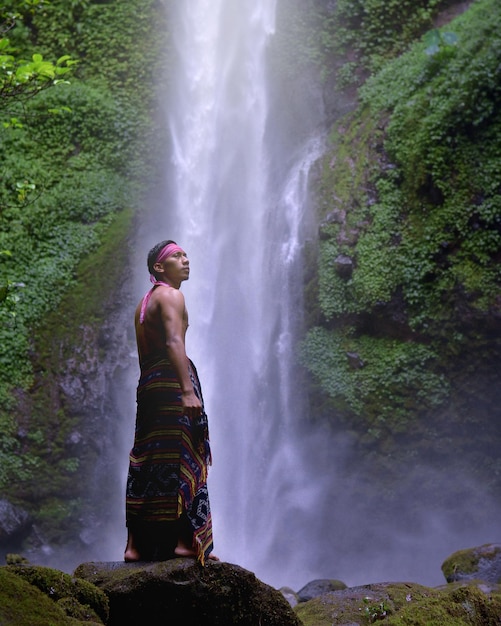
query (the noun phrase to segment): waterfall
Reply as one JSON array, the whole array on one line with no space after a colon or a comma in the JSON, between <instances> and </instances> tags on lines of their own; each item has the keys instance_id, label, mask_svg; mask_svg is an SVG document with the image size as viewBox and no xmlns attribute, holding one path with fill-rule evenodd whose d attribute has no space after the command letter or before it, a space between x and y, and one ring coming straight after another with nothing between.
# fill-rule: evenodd
<instances>
[{"instance_id":1,"label":"waterfall","mask_svg":"<svg viewBox=\"0 0 501 626\"><path fill-rule=\"evenodd\" d=\"M172 237L187 250L191 265L191 278L183 287L190 319L186 350L199 369L209 416L214 462L210 472L209 489L214 520L215 554L254 571L265 581L284 585L284 552L276 553L292 527L286 523L287 512L308 503L300 494L301 481L292 436L293 424L303 404L294 379L294 340L301 313L301 259L307 214L309 169L321 153L321 141L313 134L297 133L297 140L281 141L290 148L285 155L276 150L266 62L268 49L275 27L275 0L196 0L168 4L174 32L175 62L164 104L171 148L165 174L167 182L161 232L157 223L147 243Z\"/></svg>"}]
</instances>

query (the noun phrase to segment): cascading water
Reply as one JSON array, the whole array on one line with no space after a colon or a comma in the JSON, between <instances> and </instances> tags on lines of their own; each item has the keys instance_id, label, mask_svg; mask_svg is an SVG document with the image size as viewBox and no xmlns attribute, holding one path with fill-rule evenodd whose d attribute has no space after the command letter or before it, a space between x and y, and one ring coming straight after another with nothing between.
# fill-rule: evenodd
<instances>
[{"instance_id":1,"label":"cascading water","mask_svg":"<svg viewBox=\"0 0 501 626\"><path fill-rule=\"evenodd\" d=\"M301 409L301 398L293 381L293 341L301 310L301 256L309 169L320 153L320 142L316 137L289 143L292 152L278 156L270 147L273 143L266 66L267 47L274 32L275 6L274 0L197 0L169 4L176 54L175 70L166 99L166 112L172 151L167 168L166 213L156 225L157 234L148 234L149 243L166 237L179 241L188 252L192 269L190 281L183 286L191 322L186 349L199 368L210 421L214 464L210 471L209 486L214 519L215 551L220 557L253 570L264 579L283 584L284 551L275 553L285 532L284 513L300 503L288 483L297 472L297 455L289 436L291 422ZM274 580L273 561L281 576ZM284 162L273 163L271 153Z\"/></svg>"}]
</instances>

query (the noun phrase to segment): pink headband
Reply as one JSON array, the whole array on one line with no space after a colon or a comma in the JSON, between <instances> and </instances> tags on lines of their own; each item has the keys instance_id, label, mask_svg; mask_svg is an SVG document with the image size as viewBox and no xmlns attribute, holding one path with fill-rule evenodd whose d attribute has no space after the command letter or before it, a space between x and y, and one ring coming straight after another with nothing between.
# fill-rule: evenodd
<instances>
[{"instance_id":1,"label":"pink headband","mask_svg":"<svg viewBox=\"0 0 501 626\"><path fill-rule=\"evenodd\" d=\"M166 259L171 256L177 252L185 252L182 248L175 243L169 243L160 251L154 263L162 262Z\"/></svg>"},{"instance_id":2,"label":"pink headband","mask_svg":"<svg viewBox=\"0 0 501 626\"><path fill-rule=\"evenodd\" d=\"M182 248L175 243L169 243L160 251L154 263L161 263L174 254L178 252L185 252ZM150 274L150 280L154 285L157 281L156 277L152 274Z\"/></svg>"}]
</instances>

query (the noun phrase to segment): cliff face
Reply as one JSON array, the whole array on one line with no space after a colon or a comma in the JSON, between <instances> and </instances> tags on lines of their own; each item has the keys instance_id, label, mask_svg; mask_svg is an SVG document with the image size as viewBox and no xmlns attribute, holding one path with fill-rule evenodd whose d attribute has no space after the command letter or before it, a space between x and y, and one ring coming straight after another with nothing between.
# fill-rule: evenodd
<instances>
[{"instance_id":1,"label":"cliff face","mask_svg":"<svg viewBox=\"0 0 501 626\"><path fill-rule=\"evenodd\" d=\"M358 109L334 124L318 187L319 240L312 252L318 267L308 286L309 328L302 349L302 361L324 393L312 401L313 412L321 419L346 425L356 433L361 454L373 453L396 480L406 462L421 463L467 475L475 474L493 495L500 493L501 485L494 472L501 436L499 413L501 302L499 298L501 247L501 183L499 161L501 77L499 73L499 12L490 1L475 3L459 17L412 46L408 52L382 66L361 88Z\"/></svg>"},{"instance_id":2,"label":"cliff face","mask_svg":"<svg viewBox=\"0 0 501 626\"><path fill-rule=\"evenodd\" d=\"M34 382L28 392L18 391L18 432L21 454L29 471L13 476L3 494L24 513L23 522L8 529L1 538L7 549L21 545L24 552L39 562L61 562L57 546L64 546L66 562L75 565L86 554L99 554L108 525L115 520L123 508L123 476L119 474L126 461L120 462L118 455L124 448L124 437L132 432L134 421L134 389L130 384L136 377L137 360L133 333L132 312L135 306L129 268L130 261L129 234L132 212L124 212L111 226L102 244L79 266L77 283L63 299L59 307L47 317L33 335Z\"/></svg>"}]
</instances>

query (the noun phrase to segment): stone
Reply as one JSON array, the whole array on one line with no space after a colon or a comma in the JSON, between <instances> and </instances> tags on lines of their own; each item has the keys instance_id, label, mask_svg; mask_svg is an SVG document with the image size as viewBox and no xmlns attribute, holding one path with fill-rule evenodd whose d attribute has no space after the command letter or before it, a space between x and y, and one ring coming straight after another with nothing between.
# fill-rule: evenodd
<instances>
[{"instance_id":1,"label":"stone","mask_svg":"<svg viewBox=\"0 0 501 626\"><path fill-rule=\"evenodd\" d=\"M364 367L365 365L364 361L362 359L358 353L351 352L347 352L346 354L348 361L348 363L351 369L360 369Z\"/></svg>"},{"instance_id":2,"label":"stone","mask_svg":"<svg viewBox=\"0 0 501 626\"><path fill-rule=\"evenodd\" d=\"M110 607L110 616L106 626L124 626L140 624L151 626L163 626L167 623L181 623L185 626L231 626L302 626L288 602L279 591L258 580L254 574L236 565L208 560L204 567L193 559L181 558L165 561L148 563L98 562L84 563L76 569L74 575L96 585L108 596Z\"/></svg>"},{"instance_id":3,"label":"stone","mask_svg":"<svg viewBox=\"0 0 501 626\"><path fill-rule=\"evenodd\" d=\"M501 584L501 544L495 544L491 543L469 549L461 550L454 553L445 560L441 567L447 582L479 580L492 584Z\"/></svg>"},{"instance_id":4,"label":"stone","mask_svg":"<svg viewBox=\"0 0 501 626\"><path fill-rule=\"evenodd\" d=\"M24 509L15 506L9 501L3 498L0 502L0 543L7 543L15 539L20 538L28 531L31 525L31 520L29 515Z\"/></svg>"},{"instance_id":5,"label":"stone","mask_svg":"<svg viewBox=\"0 0 501 626\"><path fill-rule=\"evenodd\" d=\"M298 595L294 590L289 587L283 587L279 589L281 590L280 591L283 596L287 601L291 607L295 607L298 603L299 602Z\"/></svg>"},{"instance_id":6,"label":"stone","mask_svg":"<svg viewBox=\"0 0 501 626\"><path fill-rule=\"evenodd\" d=\"M308 583L302 588L298 592L297 594L299 602L305 602L328 592L341 590L347 587L345 583L341 581L333 579L317 579Z\"/></svg>"},{"instance_id":7,"label":"stone","mask_svg":"<svg viewBox=\"0 0 501 626\"><path fill-rule=\"evenodd\" d=\"M333 261L336 272L340 277L345 279L350 278L353 272L354 266L353 259L346 255L340 254Z\"/></svg>"}]
</instances>

